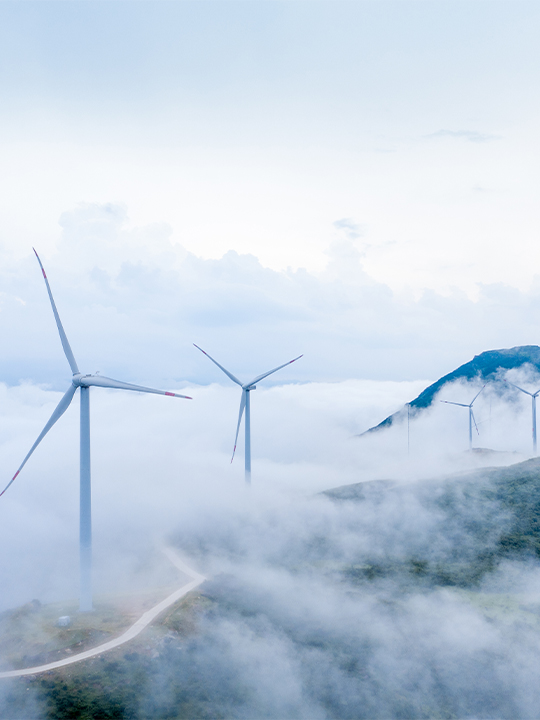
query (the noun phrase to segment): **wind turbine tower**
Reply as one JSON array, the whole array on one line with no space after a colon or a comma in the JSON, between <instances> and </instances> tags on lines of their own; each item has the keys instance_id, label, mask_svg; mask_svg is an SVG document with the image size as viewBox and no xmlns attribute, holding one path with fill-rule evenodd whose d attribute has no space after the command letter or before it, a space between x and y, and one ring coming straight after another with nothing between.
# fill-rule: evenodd
<instances>
[{"instance_id":1,"label":"wind turbine tower","mask_svg":"<svg viewBox=\"0 0 540 720\"><path fill-rule=\"evenodd\" d=\"M92 541L91 518L91 474L90 451L90 415L89 392L91 386L120 389L191 399L187 396L131 384L92 374L83 375L79 370L59 316L44 268L35 249L34 251L42 271L64 352L73 374L71 384L10 482L0 494L1 497L15 480L30 457L48 432L68 408L78 387L81 391L80 408L80 612L92 611Z\"/></svg>"},{"instance_id":2,"label":"wind turbine tower","mask_svg":"<svg viewBox=\"0 0 540 720\"><path fill-rule=\"evenodd\" d=\"M232 463L236 449L239 432L243 414L245 409L245 480L248 485L251 483L251 441L250 418L250 392L256 389L256 384L270 375L274 373L299 359L304 355L301 355L288 362L258 376L249 382L244 384L237 378L197 345L193 345L204 354L228 376L231 380L242 388L239 414L234 446L231 462Z\"/></svg>"},{"instance_id":3,"label":"wind turbine tower","mask_svg":"<svg viewBox=\"0 0 540 720\"><path fill-rule=\"evenodd\" d=\"M537 434L536 411L536 399L540 392L540 388L536 393L532 393L514 384L507 380L506 382L522 392L523 393L530 396L532 401L532 431L533 449L533 453L536 457L537 453Z\"/></svg>"},{"instance_id":4,"label":"wind turbine tower","mask_svg":"<svg viewBox=\"0 0 540 720\"><path fill-rule=\"evenodd\" d=\"M473 422L475 427L478 435L479 434L478 427L475 420L473 410L473 405L476 400L485 387L485 384L481 389L476 395L473 399L469 405L465 404L449 401L442 400L443 403L455 405L468 408L469 410L469 450L473 451L472 450L472 436L473 438L472 430Z\"/></svg>"}]
</instances>

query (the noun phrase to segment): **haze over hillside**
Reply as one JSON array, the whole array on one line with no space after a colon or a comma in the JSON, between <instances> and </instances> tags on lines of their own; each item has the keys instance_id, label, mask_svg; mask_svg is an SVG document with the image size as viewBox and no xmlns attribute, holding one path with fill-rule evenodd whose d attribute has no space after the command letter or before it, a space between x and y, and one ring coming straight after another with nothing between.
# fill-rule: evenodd
<instances>
[{"instance_id":1,"label":"haze over hillside","mask_svg":"<svg viewBox=\"0 0 540 720\"><path fill-rule=\"evenodd\" d=\"M540 460L532 460L509 467L406 483L396 480L354 484L291 503L275 496L252 495L248 502L186 518L174 537L179 547L188 551L209 577L191 615L178 615L166 623L166 636L158 629L139 644L81 667L11 684L0 702L5 717L24 717L24 709L33 708L32 717L62 719L71 717L180 718L298 718L302 720L386 720L390 718L538 718L540 685L534 681L540 661Z\"/></svg>"}]
</instances>

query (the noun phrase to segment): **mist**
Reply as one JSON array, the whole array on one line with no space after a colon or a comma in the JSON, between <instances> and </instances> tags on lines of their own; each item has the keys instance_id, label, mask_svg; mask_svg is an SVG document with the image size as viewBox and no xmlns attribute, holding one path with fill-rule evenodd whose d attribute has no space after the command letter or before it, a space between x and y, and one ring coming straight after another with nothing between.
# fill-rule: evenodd
<instances>
[{"instance_id":1,"label":"mist","mask_svg":"<svg viewBox=\"0 0 540 720\"><path fill-rule=\"evenodd\" d=\"M242 433L234 462L230 464L241 395L233 384L226 386L218 385L182 387L193 401L98 389L91 391L91 425L94 537L98 588L101 554L109 567L124 548L142 547L175 528L185 519L216 508L232 508L245 502ZM359 480L357 463L363 452L353 436L420 389L424 383L385 383L350 381L343 383L306 384L256 388L252 400L254 491L286 498L306 497L325 488ZM50 431L4 498L5 518L0 531L12 551L0 560L5 572L3 607L42 595L40 581L30 591L29 580L36 581L34 566L42 574L44 599L63 594L77 595L78 531L78 394L69 410ZM0 386L1 403L0 418L0 453L7 484L63 394L27 383L14 387Z\"/></svg>"},{"instance_id":2,"label":"mist","mask_svg":"<svg viewBox=\"0 0 540 720\"><path fill-rule=\"evenodd\" d=\"M358 436L415 397L429 382L353 381L259 386L252 399L253 483L249 491L244 484L242 434L234 461L230 462L240 396L237 388L224 385L188 386L191 401L96 389L91 393L95 592L128 593L150 582L157 586L175 581L156 551L163 542L173 543L208 579L201 589L208 603L192 636L176 638L145 667L145 685L133 717L166 718L184 695L210 718L537 717L540 698L537 680L540 640L537 593L540 586L540 566L533 555L508 556L469 576L469 564L489 555L513 522L506 507L491 497L489 466L507 466L530 457L530 404L504 382L487 385L474 405L479 431L473 443L491 451L469 453L467 408L442 405L440 398L469 403L481 386L473 382L447 385L423 414L381 431ZM45 439L6 495L0 540L8 550L0 559L3 610L36 598L45 603L78 595L78 413L77 400ZM15 387L1 386L1 465L12 475L62 394L27 382ZM364 489L356 503L321 494L324 490L359 483ZM507 376L527 388L539 379L526 368ZM473 485L462 486L463 472L477 472Z\"/></svg>"},{"instance_id":3,"label":"mist","mask_svg":"<svg viewBox=\"0 0 540 720\"><path fill-rule=\"evenodd\" d=\"M490 453L468 453L468 409L440 404L441 398L470 403L480 386L456 383L443 389L429 409L384 431L359 435L415 397L429 382L386 382L351 380L337 383L309 383L256 388L252 400L253 486L248 494L244 486L242 429L234 462L230 463L240 397L235 385L181 386L193 401L98 389L91 391L91 425L94 545L97 589L111 580L121 565L144 548L196 519L217 513L232 517L238 508L296 503L332 487L380 479L408 482L487 466L508 465L531 456L529 399L504 384L487 385L474 406L479 432L473 444L494 451ZM77 595L78 533L78 394L68 411L51 430L4 497L4 517L0 531L3 544L11 550L0 558L3 609L36 597L44 600ZM7 484L63 394L28 383L10 387L0 384L0 464ZM526 372L508 375L523 385L540 380Z\"/></svg>"}]
</instances>

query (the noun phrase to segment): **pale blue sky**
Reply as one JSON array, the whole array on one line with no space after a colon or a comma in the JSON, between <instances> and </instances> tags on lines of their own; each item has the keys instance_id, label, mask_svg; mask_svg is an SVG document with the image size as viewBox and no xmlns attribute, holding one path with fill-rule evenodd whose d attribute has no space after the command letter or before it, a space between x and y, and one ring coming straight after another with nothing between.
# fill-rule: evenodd
<instances>
[{"instance_id":1,"label":"pale blue sky","mask_svg":"<svg viewBox=\"0 0 540 720\"><path fill-rule=\"evenodd\" d=\"M335 2L0 2L1 123L5 174L1 188L8 205L3 228L11 243L25 242L38 230L51 246L58 236L58 216L79 202L124 202L134 223L169 221L176 241L206 256L219 256L226 250L252 251L272 268L297 267L322 268L334 221L350 217L365 227L372 253L368 261L379 280L403 285L396 272L407 270L414 287L459 285L472 292L476 272L454 273L445 266L462 263L468 253L481 279L529 283L531 266L518 260L511 273L492 260L484 268L479 265L491 238L505 243L511 223L525 249L535 235L536 216L529 206L539 187L530 154L537 152L539 50L537 40L540 9L535 2L455 2ZM384 248L388 242L412 243L396 255L396 267ZM405 261L410 254L422 256L425 270Z\"/></svg>"},{"instance_id":2,"label":"pale blue sky","mask_svg":"<svg viewBox=\"0 0 540 720\"><path fill-rule=\"evenodd\" d=\"M478 138L510 134L539 109L534 89L540 67L537 34L540 9L536 3L479 1L425 2L333 2L4 2L0 4L2 118L11 137L25 140L68 141L83 145L117 143L133 148L159 146L256 149L263 159L274 151L356 154L368 151L399 151L406 142L417 142L442 130L478 133Z\"/></svg>"},{"instance_id":3,"label":"pale blue sky","mask_svg":"<svg viewBox=\"0 0 540 720\"><path fill-rule=\"evenodd\" d=\"M199 264L194 274L209 291L195 297L178 294L189 306L189 324L175 325L174 314L159 317L164 335L181 327L186 349L200 321L213 326L217 349L226 348L230 324L243 345L282 341L286 356L291 339L323 358L308 376L437 377L444 357L451 366L486 348L539 341L531 324L538 297L539 179L539 4L516 0L328 2L0 2L0 194L0 238L9 279L4 279L4 302L18 308L17 287L28 288L34 269L29 247L37 245L63 293L83 278L94 283L93 290L69 307L75 315L99 304L118 312L107 286L136 276L121 270L121 261L137 262L149 272L148 292L158 293L168 268L163 242L176 245L174 268L184 280L194 256ZM240 321L242 304L259 309L273 329L254 339ZM102 222L102 207L123 208L121 224ZM329 368L328 338L346 351ZM229 250L255 259L220 260ZM405 354L399 367L382 348ZM178 377L175 370L164 362L162 377ZM289 306L295 323L280 324ZM213 293L213 277L228 278ZM134 305L144 308L145 296L141 289ZM76 218L68 228L58 222L67 216ZM308 274L283 275L288 267ZM500 308L510 305L503 323Z\"/></svg>"}]
</instances>

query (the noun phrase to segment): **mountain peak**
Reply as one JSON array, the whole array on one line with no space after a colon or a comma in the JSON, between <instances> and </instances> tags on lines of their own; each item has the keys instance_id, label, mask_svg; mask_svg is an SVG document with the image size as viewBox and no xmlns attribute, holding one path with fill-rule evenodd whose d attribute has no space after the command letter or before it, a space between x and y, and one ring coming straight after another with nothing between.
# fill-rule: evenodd
<instances>
[{"instance_id":1,"label":"mountain peak","mask_svg":"<svg viewBox=\"0 0 540 720\"><path fill-rule=\"evenodd\" d=\"M434 397L444 385L460 380L468 381L476 379L480 382L485 383L496 378L500 370L508 370L530 365L540 372L540 346L534 345L528 345L494 350L485 351L476 356L470 361L460 366L453 371L445 375L427 388L408 404L413 415L429 407L433 403ZM362 435L389 427L395 422L403 418L406 412L406 406L389 416L379 424L365 431Z\"/></svg>"}]
</instances>

